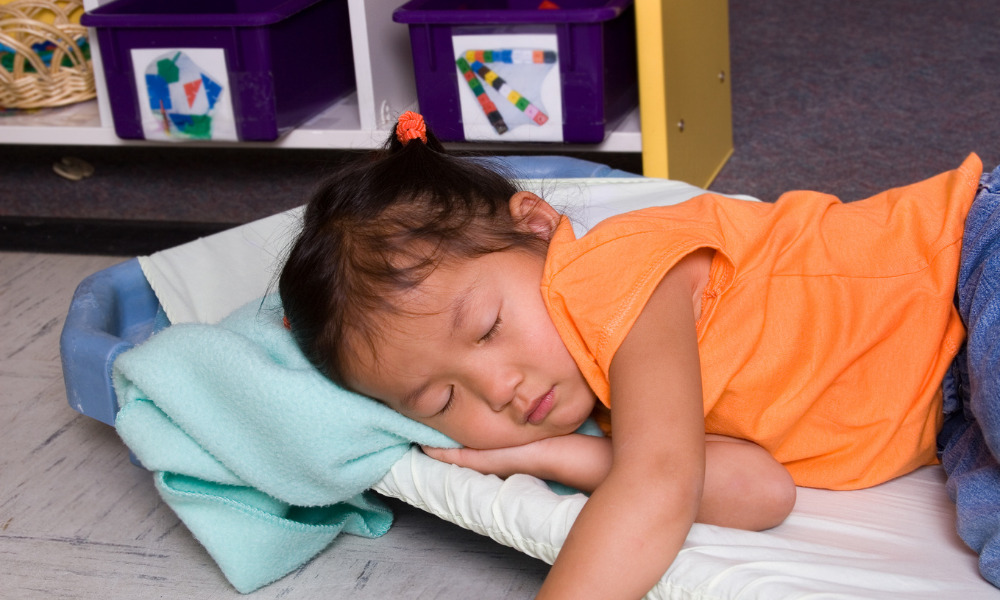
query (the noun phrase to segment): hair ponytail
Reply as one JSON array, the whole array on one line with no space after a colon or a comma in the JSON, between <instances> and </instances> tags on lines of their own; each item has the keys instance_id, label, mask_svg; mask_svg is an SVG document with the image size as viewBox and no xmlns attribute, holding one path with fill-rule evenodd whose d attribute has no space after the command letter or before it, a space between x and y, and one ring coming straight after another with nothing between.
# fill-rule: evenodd
<instances>
[{"instance_id":1,"label":"hair ponytail","mask_svg":"<svg viewBox=\"0 0 1000 600\"><path fill-rule=\"evenodd\" d=\"M405 146L412 141L419 141L425 144L429 143L429 133L425 122L421 114L410 111L408 111L399 116L394 132L393 138L398 141L401 146ZM430 134L433 139L435 146L433 149L440 152L444 151L439 142Z\"/></svg>"}]
</instances>

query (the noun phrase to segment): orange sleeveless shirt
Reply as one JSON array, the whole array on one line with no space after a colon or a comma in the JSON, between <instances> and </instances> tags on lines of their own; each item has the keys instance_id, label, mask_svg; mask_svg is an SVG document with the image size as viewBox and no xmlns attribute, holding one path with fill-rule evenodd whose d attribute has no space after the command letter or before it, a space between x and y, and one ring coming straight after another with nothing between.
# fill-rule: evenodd
<instances>
[{"instance_id":1,"label":"orange sleeveless shirt","mask_svg":"<svg viewBox=\"0 0 1000 600\"><path fill-rule=\"evenodd\" d=\"M706 194L680 204L637 211L606 220L578 240L564 217L551 242L541 289L556 328L602 404L612 407L608 375L612 358L664 274L684 256L701 247L715 250L697 329L702 374L706 431L757 442L788 468L798 485L834 489L856 489L877 484L936 461L936 436L941 420L941 379L964 339L965 331L953 303L965 217L975 195L982 166L974 154L957 169L916 184L848 204L816 192L791 192L773 203L750 202Z\"/></svg>"}]
</instances>

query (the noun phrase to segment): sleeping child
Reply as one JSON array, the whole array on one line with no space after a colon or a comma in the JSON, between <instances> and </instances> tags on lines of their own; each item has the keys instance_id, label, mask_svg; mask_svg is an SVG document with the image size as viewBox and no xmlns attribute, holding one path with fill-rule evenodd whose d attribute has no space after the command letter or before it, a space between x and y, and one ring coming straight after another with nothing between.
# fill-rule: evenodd
<instances>
[{"instance_id":1,"label":"sleeping child","mask_svg":"<svg viewBox=\"0 0 1000 600\"><path fill-rule=\"evenodd\" d=\"M1000 203L1000 171L984 178L975 154L954 171L855 203L808 191L787 194L774 203L750 202L706 194L678 205L647 209L607 219L578 240L558 210L484 165L448 155L417 114L405 113L383 152L341 169L313 198L279 280L280 295L292 336L312 363L330 379L444 433L464 447L423 450L434 458L502 476L523 472L592 492L544 583L539 598L638 598L647 592L670 566L694 521L760 530L779 524L793 508L796 486L847 490L876 485L943 458L959 514L959 533L981 556L981 571L995 584L1000 583L999 512L1000 377L992 367L1000 350L989 335L1000 312L992 290ZM610 417L608 438L574 433L594 413Z\"/></svg>"}]
</instances>

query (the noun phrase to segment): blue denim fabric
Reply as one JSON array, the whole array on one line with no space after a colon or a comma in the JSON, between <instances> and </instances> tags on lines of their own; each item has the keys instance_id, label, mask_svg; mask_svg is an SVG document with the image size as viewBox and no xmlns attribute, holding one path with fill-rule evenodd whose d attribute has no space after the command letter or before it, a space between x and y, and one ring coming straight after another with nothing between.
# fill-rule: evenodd
<instances>
[{"instance_id":1,"label":"blue denim fabric","mask_svg":"<svg viewBox=\"0 0 1000 600\"><path fill-rule=\"evenodd\" d=\"M958 308L968 330L968 338L944 382L945 400L945 424L939 437L942 463L948 475L947 490L957 508L957 529L961 538L980 555L980 571L987 580L1000 588L1000 420L1000 166L992 172L983 176L980 188L966 221L956 298Z\"/></svg>"}]
</instances>

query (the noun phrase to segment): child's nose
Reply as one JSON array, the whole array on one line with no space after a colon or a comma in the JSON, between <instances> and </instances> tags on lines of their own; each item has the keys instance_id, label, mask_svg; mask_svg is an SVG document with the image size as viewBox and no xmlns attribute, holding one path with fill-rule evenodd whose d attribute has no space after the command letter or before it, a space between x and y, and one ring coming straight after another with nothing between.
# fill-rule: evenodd
<instances>
[{"instance_id":1,"label":"child's nose","mask_svg":"<svg viewBox=\"0 0 1000 600\"><path fill-rule=\"evenodd\" d=\"M482 395L489 406L496 412L504 410L516 397L517 386L520 381L520 375L514 370L497 368L491 370L483 380Z\"/></svg>"}]
</instances>

